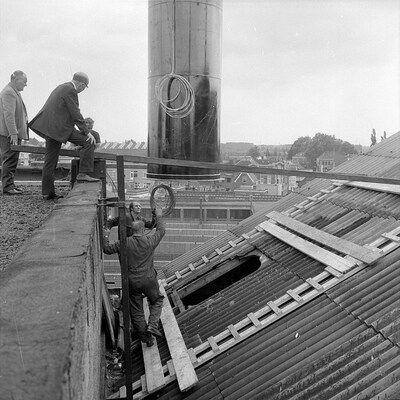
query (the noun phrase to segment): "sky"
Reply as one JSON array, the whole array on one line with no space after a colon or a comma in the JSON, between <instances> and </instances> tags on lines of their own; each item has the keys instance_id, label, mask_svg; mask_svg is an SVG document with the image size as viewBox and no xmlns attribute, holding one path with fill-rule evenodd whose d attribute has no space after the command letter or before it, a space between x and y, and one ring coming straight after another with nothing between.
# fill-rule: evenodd
<instances>
[{"instance_id":1,"label":"sky","mask_svg":"<svg viewBox=\"0 0 400 400\"><path fill-rule=\"evenodd\" d=\"M220 142L250 142L256 144L290 144L301 136L312 136L319 131L356 144L369 145L371 130L375 128L379 138L385 130L388 136L400 131L400 0L223 0ZM103 141L147 140L147 81L148 77L147 28L148 0L0 0L0 85L5 87L13 70L21 69L28 75L28 85L22 93L30 118L34 118L55 86L70 80L75 71L85 71L90 77L89 88L79 95L82 115L92 117Z\"/></svg>"}]
</instances>

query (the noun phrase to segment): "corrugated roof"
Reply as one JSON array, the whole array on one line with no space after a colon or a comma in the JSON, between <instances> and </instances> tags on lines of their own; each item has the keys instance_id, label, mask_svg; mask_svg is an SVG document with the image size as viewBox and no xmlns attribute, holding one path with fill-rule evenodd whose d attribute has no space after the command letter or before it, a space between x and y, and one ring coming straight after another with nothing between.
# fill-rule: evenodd
<instances>
[{"instance_id":1,"label":"corrugated roof","mask_svg":"<svg viewBox=\"0 0 400 400\"><path fill-rule=\"evenodd\" d=\"M392 135L387 138L387 139L380 142L374 146L370 147L370 149L364 154L375 156L380 156L389 157L400 158L400 149L398 145L399 141L399 136L400 132L397 133Z\"/></svg>"},{"instance_id":2,"label":"corrugated roof","mask_svg":"<svg viewBox=\"0 0 400 400\"><path fill-rule=\"evenodd\" d=\"M157 394L159 399L176 399L189 398L198 400L225 399L267 399L271 400L296 399L400 399L400 260L400 248L380 259L376 264L368 267L263 329L216 356L196 370L200 378L200 385L187 394L178 393L176 382L171 384ZM322 189L333 188L330 181L319 179L306 183L299 191L284 198L265 211L261 211L241 223L168 264L167 273L172 274L216 248L220 248L244 234L249 232L266 219L266 215L270 208L281 211L292 210L297 220L323 231L361 245L371 243L382 234L400 226L400 195L344 186L330 193L326 193L316 202L307 198L315 195ZM268 234L261 232L252 243L269 258L259 269L210 296L177 316L187 347L195 347L257 310L324 270L324 265ZM387 154L388 149L400 148L400 133L379 144L367 154L344 163L334 170L342 172L363 173L380 176L390 173L397 179L400 175L400 152ZM292 206L306 203L306 208Z\"/></svg>"}]
</instances>

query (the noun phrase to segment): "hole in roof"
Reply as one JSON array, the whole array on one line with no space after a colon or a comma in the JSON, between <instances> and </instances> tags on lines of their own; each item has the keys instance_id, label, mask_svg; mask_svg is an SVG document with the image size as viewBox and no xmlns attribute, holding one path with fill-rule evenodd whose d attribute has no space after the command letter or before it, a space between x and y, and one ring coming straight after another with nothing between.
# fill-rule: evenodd
<instances>
[{"instance_id":1,"label":"hole in roof","mask_svg":"<svg viewBox=\"0 0 400 400\"><path fill-rule=\"evenodd\" d=\"M217 277L212 281L206 284L192 293L188 294L186 297L182 298L182 301L185 306L191 306L199 304L225 289L231 286L257 271L260 267L261 264L258 256L252 256L242 261L244 262L221 276ZM218 272L218 268L207 273L205 276L214 274Z\"/></svg>"}]
</instances>

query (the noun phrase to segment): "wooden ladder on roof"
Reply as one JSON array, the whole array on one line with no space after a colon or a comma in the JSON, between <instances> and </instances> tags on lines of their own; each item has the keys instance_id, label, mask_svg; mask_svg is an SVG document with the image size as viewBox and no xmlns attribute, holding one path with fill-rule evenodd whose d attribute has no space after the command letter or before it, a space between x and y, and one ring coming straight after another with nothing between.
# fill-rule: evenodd
<instances>
[{"instance_id":1,"label":"wooden ladder on roof","mask_svg":"<svg viewBox=\"0 0 400 400\"><path fill-rule=\"evenodd\" d=\"M154 345L149 348L142 342L142 350L145 369L145 374L141 376L140 381L133 383L133 391L140 391L134 395L134 399L153 393L159 390L171 381L171 379L177 379L180 391L184 392L190 389L198 383L198 378L193 365L191 356L186 346L162 282L160 280L160 291L164 296L164 301L161 316L161 320L167 344L170 352L171 358L163 368L156 339ZM149 309L146 297L143 302L146 321L149 315ZM126 397L126 389L124 385L119 392L119 397Z\"/></svg>"}]
</instances>

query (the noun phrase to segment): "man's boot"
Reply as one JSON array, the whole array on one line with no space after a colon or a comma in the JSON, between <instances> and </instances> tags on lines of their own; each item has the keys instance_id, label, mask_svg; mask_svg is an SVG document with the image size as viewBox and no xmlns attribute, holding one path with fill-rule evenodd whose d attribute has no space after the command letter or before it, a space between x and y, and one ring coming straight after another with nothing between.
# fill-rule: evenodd
<instances>
[{"instance_id":1,"label":"man's boot","mask_svg":"<svg viewBox=\"0 0 400 400\"><path fill-rule=\"evenodd\" d=\"M151 325L148 325L146 331L148 333L155 336L162 337L162 333L158 330L158 328Z\"/></svg>"}]
</instances>

